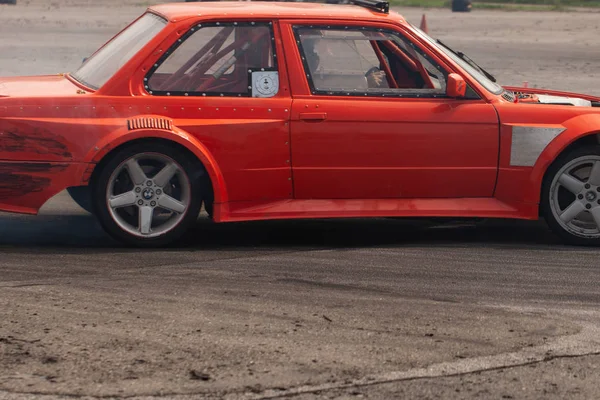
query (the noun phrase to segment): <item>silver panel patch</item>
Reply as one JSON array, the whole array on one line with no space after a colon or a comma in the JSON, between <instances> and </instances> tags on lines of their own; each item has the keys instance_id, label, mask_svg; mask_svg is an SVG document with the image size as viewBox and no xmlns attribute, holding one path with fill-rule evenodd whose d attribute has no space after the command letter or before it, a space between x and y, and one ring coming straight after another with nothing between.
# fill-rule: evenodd
<instances>
[{"instance_id":1,"label":"silver panel patch","mask_svg":"<svg viewBox=\"0 0 600 400\"><path fill-rule=\"evenodd\" d=\"M512 126L512 137L510 166L534 166L539 156L552 140L565 130L565 128L553 128L524 126Z\"/></svg>"},{"instance_id":2,"label":"silver panel patch","mask_svg":"<svg viewBox=\"0 0 600 400\"><path fill-rule=\"evenodd\" d=\"M278 92L279 88L279 76L277 71L253 71L252 74L252 96L266 98L275 96Z\"/></svg>"}]
</instances>

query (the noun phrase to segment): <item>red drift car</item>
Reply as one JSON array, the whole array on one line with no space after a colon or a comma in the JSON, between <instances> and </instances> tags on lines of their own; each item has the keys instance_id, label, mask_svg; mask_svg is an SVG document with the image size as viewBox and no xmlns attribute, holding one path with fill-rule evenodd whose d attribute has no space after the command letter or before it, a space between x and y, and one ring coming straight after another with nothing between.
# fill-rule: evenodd
<instances>
[{"instance_id":1,"label":"red drift car","mask_svg":"<svg viewBox=\"0 0 600 400\"><path fill-rule=\"evenodd\" d=\"M535 220L542 216L567 243L600 245L600 99L591 96L502 86L468 57L433 39L395 13L383 2L358 0L346 5L296 2L192 2L152 7L95 53L75 72L53 76L0 78L0 210L34 214L51 197L67 188L77 202L95 215L109 234L132 245L157 246L176 241L196 220L203 205L215 222L272 219L354 217L497 217Z\"/></svg>"}]
</instances>

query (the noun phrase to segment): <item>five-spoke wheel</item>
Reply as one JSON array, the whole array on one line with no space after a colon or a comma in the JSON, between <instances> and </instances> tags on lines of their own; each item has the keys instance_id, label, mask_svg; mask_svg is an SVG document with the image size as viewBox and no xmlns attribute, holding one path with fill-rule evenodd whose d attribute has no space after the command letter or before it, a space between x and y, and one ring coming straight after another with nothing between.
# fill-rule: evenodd
<instances>
[{"instance_id":1,"label":"five-spoke wheel","mask_svg":"<svg viewBox=\"0 0 600 400\"><path fill-rule=\"evenodd\" d=\"M196 219L199 213L202 202L202 187L201 180L206 174L197 174L202 167L183 151L174 147L148 143L144 143L128 147L118 152L103 167L93 189L94 207L102 225L109 233L118 239L137 245L160 245L170 243L179 238Z\"/></svg>"},{"instance_id":2,"label":"five-spoke wheel","mask_svg":"<svg viewBox=\"0 0 600 400\"><path fill-rule=\"evenodd\" d=\"M576 149L560 157L550 168L547 174L543 189L542 208L547 222L554 231L570 243L584 245L600 245L600 146Z\"/></svg>"}]
</instances>

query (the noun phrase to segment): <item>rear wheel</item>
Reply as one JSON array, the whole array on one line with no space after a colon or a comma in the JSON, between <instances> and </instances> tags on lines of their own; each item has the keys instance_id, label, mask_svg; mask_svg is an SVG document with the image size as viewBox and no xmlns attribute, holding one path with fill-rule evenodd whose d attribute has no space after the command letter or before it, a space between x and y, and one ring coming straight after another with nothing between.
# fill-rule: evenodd
<instances>
[{"instance_id":1,"label":"rear wheel","mask_svg":"<svg viewBox=\"0 0 600 400\"><path fill-rule=\"evenodd\" d=\"M548 224L555 233L568 243L579 245L600 245L600 146L594 146L575 149L558 158L549 169L542 188L542 211Z\"/></svg>"},{"instance_id":2,"label":"rear wheel","mask_svg":"<svg viewBox=\"0 0 600 400\"><path fill-rule=\"evenodd\" d=\"M180 149L156 143L145 143L130 146L119 151L105 164L94 183L92 198L94 212L105 230L112 236L121 241L137 246L160 246L172 243L181 237L196 220L201 208L205 174L201 164Z\"/></svg>"},{"instance_id":3,"label":"rear wheel","mask_svg":"<svg viewBox=\"0 0 600 400\"><path fill-rule=\"evenodd\" d=\"M93 214L93 210L92 208L90 190L89 186L78 186L72 187L67 188L67 191L73 201L80 207L87 212Z\"/></svg>"}]
</instances>

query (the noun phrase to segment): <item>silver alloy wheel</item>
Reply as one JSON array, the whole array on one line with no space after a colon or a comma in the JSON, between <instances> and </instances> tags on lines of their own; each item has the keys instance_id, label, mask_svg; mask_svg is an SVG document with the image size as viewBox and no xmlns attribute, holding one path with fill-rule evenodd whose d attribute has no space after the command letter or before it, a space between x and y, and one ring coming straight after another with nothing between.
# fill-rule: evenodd
<instances>
[{"instance_id":1,"label":"silver alloy wheel","mask_svg":"<svg viewBox=\"0 0 600 400\"><path fill-rule=\"evenodd\" d=\"M109 179L106 196L107 206L110 215L116 224L122 229L132 235L143 238L150 238L165 234L175 228L183 219L190 204L191 198L191 186L190 181L183 168L170 157L157 153L141 153L127 159L116 168Z\"/></svg>"},{"instance_id":2,"label":"silver alloy wheel","mask_svg":"<svg viewBox=\"0 0 600 400\"><path fill-rule=\"evenodd\" d=\"M600 239L600 156L592 155L586 155L575 159L566 164L558 171L553 180L550 189L550 208L556 220L562 228L571 234L580 237L592 239Z\"/></svg>"}]
</instances>

